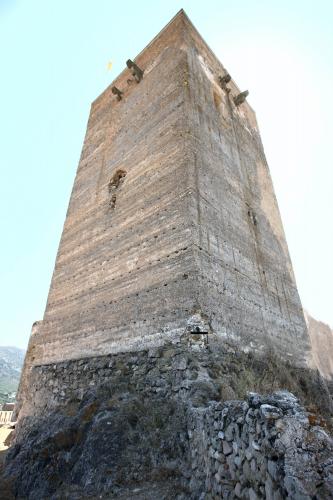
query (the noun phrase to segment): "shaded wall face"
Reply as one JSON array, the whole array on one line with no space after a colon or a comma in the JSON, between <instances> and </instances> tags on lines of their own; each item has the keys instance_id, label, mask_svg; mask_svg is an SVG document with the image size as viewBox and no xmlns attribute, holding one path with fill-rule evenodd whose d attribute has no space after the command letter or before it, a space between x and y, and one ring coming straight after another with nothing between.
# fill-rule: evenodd
<instances>
[{"instance_id":1,"label":"shaded wall face","mask_svg":"<svg viewBox=\"0 0 333 500\"><path fill-rule=\"evenodd\" d=\"M194 268L192 251L189 202L188 141L185 133L186 125L184 73L187 66L187 54L181 50L171 47L164 50L138 84L134 80L118 84L124 93L120 102L110 93L93 105L88 125L87 133L62 236L41 333L40 356L44 362L119 350L148 335L184 327L194 304ZM125 78L132 79L129 71Z\"/></svg>"},{"instance_id":2,"label":"shaded wall face","mask_svg":"<svg viewBox=\"0 0 333 500\"><path fill-rule=\"evenodd\" d=\"M309 334L311 342L313 363L315 367L319 370L322 376L331 383L333 379L333 332L329 325L316 320L307 313L305 313Z\"/></svg>"},{"instance_id":3,"label":"shaded wall face","mask_svg":"<svg viewBox=\"0 0 333 500\"><path fill-rule=\"evenodd\" d=\"M191 51L190 66L193 111L191 117L191 127L193 131L193 188L196 193L196 221L195 225L198 271L200 278L200 305L209 318L215 331L238 340L246 348L253 348L261 351L273 347L285 357L301 363L309 350L308 335L291 265L284 233L254 114L246 104L236 107L233 99L236 95L234 87L228 93L219 86L217 75L222 72L208 51L200 47Z\"/></svg>"}]
</instances>

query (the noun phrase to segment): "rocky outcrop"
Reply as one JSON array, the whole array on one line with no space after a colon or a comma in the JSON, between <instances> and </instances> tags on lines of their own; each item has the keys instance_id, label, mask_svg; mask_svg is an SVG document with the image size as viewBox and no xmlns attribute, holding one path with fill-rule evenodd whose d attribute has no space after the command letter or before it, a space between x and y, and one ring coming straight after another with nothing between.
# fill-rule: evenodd
<instances>
[{"instance_id":1,"label":"rocky outcrop","mask_svg":"<svg viewBox=\"0 0 333 500\"><path fill-rule=\"evenodd\" d=\"M314 319L309 313L305 312L305 316L308 328L311 344L312 353L314 365L317 367L322 375L326 380L333 381L333 332L329 325Z\"/></svg>"},{"instance_id":2,"label":"rocky outcrop","mask_svg":"<svg viewBox=\"0 0 333 500\"><path fill-rule=\"evenodd\" d=\"M32 369L25 410L16 431L15 442L8 455L5 477L8 485L12 483L16 497L31 500L43 498L60 499L102 498L145 499L161 498L170 499L259 498L276 499L282 498L327 499L333 487L333 444L327 429L327 420L318 415L330 416L331 404L327 389L317 373L291 367L272 357L258 358L235 350L211 337L208 344L180 343L135 353L125 353L40 366ZM272 394L266 396L247 392L251 389ZM295 395L280 387L295 391Z\"/></svg>"}]
</instances>

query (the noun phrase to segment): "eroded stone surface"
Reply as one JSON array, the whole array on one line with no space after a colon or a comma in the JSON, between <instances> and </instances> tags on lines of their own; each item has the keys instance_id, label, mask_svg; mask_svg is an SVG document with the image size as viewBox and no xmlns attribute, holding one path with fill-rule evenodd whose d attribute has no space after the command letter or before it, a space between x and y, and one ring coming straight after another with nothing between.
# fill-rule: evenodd
<instances>
[{"instance_id":1,"label":"eroded stone surface","mask_svg":"<svg viewBox=\"0 0 333 500\"><path fill-rule=\"evenodd\" d=\"M43 498L141 498L209 499L226 498L282 498L327 499L332 486L333 445L320 413L329 417L331 409L330 397L316 373L283 365L280 359L254 358L211 338L209 345L199 349L184 342L135 353L127 353L70 361L33 368L26 403L29 407L17 428L15 444L10 450L6 468L8 484L14 484L16 496L33 500ZM252 392L240 399L257 379L257 388L269 391L282 386L297 391L297 396L284 389L265 395ZM312 405L311 412L304 409L297 397ZM222 394L233 395L233 400L225 400Z\"/></svg>"},{"instance_id":2,"label":"eroded stone surface","mask_svg":"<svg viewBox=\"0 0 333 500\"><path fill-rule=\"evenodd\" d=\"M319 375L304 368L310 347L282 225L254 114L247 102L234 106L239 90L233 80L219 78L227 73L184 14L180 12L135 60L144 77L133 80L127 68L92 105L84 145L65 222L43 321L36 324L29 345L18 397L19 420L15 443L8 456L6 483L15 485L15 495L31 500L43 498L194 498L286 498L326 498L331 484L331 441L322 426L331 407L328 391ZM275 392L282 387L291 390L314 408L310 415L288 391ZM272 392L271 396L262 396L259 391Z\"/></svg>"},{"instance_id":3,"label":"eroded stone surface","mask_svg":"<svg viewBox=\"0 0 333 500\"><path fill-rule=\"evenodd\" d=\"M31 341L28 352L32 364L48 363L121 351L138 350L180 338L192 325L238 341L241 347L262 352L273 349L296 364L305 363L309 342L280 217L254 113L247 101L236 107L233 99L240 93L233 79L227 83L228 91L219 84L226 71L197 32L184 13L180 12L134 61L144 72L141 82L132 81L128 68L93 102L86 135L64 226L44 317ZM120 102L112 92L114 85L122 91Z\"/></svg>"},{"instance_id":4,"label":"eroded stone surface","mask_svg":"<svg viewBox=\"0 0 333 500\"><path fill-rule=\"evenodd\" d=\"M311 342L311 348L314 365L318 368L323 377L333 385L333 332L329 325L314 319L311 315L306 312L305 315L306 319Z\"/></svg>"}]
</instances>

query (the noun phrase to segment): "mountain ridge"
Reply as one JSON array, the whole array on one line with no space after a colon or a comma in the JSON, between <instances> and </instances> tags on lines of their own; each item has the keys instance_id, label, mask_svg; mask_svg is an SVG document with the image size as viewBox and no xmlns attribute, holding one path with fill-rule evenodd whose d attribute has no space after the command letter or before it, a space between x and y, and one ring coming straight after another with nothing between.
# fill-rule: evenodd
<instances>
[{"instance_id":1,"label":"mountain ridge","mask_svg":"<svg viewBox=\"0 0 333 500\"><path fill-rule=\"evenodd\" d=\"M11 401L15 398L16 392L18 387L25 354L25 350L14 346L0 346L0 403Z\"/></svg>"}]
</instances>

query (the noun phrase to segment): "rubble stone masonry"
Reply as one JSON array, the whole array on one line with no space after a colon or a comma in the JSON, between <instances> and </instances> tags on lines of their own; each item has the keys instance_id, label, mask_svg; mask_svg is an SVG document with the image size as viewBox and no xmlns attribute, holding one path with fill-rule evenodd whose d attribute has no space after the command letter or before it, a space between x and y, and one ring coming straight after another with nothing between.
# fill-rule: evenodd
<instances>
[{"instance_id":1,"label":"rubble stone masonry","mask_svg":"<svg viewBox=\"0 0 333 500\"><path fill-rule=\"evenodd\" d=\"M93 498L152 500L178 500L251 499L280 500L284 499L327 500L333 491L333 442L327 427L332 409L331 398L321 378L309 369L292 367L277 358L243 353L217 337L213 337L205 347L183 341L141 351L112 354L33 367L25 402L27 418L21 417L16 429L15 441L9 451L5 479L12 490L15 498L34 500L49 498L53 500Z\"/></svg>"}]
</instances>

